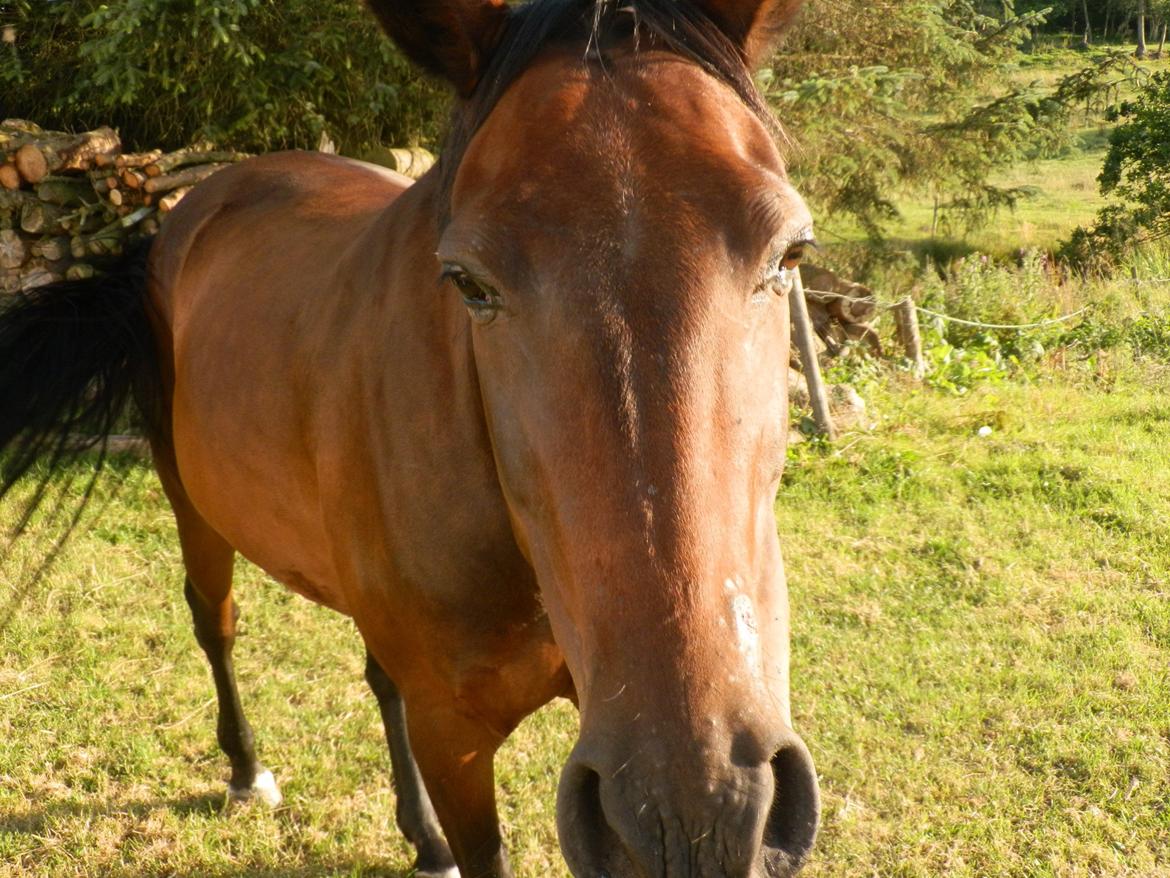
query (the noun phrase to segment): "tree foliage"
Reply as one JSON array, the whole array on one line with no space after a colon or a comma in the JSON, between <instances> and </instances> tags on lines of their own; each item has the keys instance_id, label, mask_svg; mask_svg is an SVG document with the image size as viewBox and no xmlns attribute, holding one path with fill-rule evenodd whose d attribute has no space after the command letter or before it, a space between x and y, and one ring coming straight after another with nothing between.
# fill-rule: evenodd
<instances>
[{"instance_id":1,"label":"tree foliage","mask_svg":"<svg viewBox=\"0 0 1170 878\"><path fill-rule=\"evenodd\" d=\"M323 132L352 153L374 143L435 142L445 114L445 90L413 71L356 0L0 0L0 25L16 25L16 44L0 44L0 87L5 115L27 116L49 126L76 129L114 124L130 147L175 147L198 139L249 150L316 146ZM1111 58L1053 86L1028 85L1015 69L1021 46L1044 23L1050 3L1067 12L1083 0L1019 0L1018 12L1009 0L808 0L800 22L760 82L799 145L790 156L793 175L819 212L855 216L875 237L896 213L895 200L906 193L931 197L940 223L973 223L1026 193L990 184L996 168L1061 148L1068 106L1085 98L1120 61Z\"/></svg>"},{"instance_id":2,"label":"tree foliage","mask_svg":"<svg viewBox=\"0 0 1170 878\"><path fill-rule=\"evenodd\" d=\"M0 0L0 23L16 26L17 42L11 46L0 45L0 94L5 94L5 115L26 116L57 127L83 128L115 124L130 145L175 147L199 139L250 150L316 146L323 132L352 150L376 142L404 142L434 137L442 114L443 96L437 86L422 79L380 32L357 0L318 0L312 3L263 0Z\"/></svg>"},{"instance_id":3,"label":"tree foliage","mask_svg":"<svg viewBox=\"0 0 1170 878\"><path fill-rule=\"evenodd\" d=\"M1010 2L987 4L969 0L888 0L873 4L854 4L836 0L811 0L796 31L762 81L789 129L800 133L800 147L792 156L794 178L822 212L853 215L877 238L884 222L896 216L895 197L910 193L932 197L939 222L975 224L997 208L1012 205L1027 192L990 183L996 168L1051 154L1066 144L1069 110L1112 79L1123 62L1119 55L1108 56L1053 85L1043 86L1004 75L1017 67L1021 45L1044 20L1045 9L1016 14Z\"/></svg>"},{"instance_id":4,"label":"tree foliage","mask_svg":"<svg viewBox=\"0 0 1170 878\"><path fill-rule=\"evenodd\" d=\"M1093 226L1076 230L1066 247L1066 256L1084 266L1106 266L1135 247L1170 237L1170 72L1155 73L1133 100L1122 102L1111 114L1114 120L1120 122L1110 135L1110 146L1098 181L1102 193L1113 197L1113 202L1101 210Z\"/></svg>"},{"instance_id":5,"label":"tree foliage","mask_svg":"<svg viewBox=\"0 0 1170 878\"><path fill-rule=\"evenodd\" d=\"M1094 40L1116 40L1129 41L1134 39L1140 0L1016 0L1017 10L1029 11L1050 6L1051 10L1047 18L1051 26L1080 35L1084 34L1087 20ZM1148 32L1147 37L1158 38L1151 28L1170 18L1170 0L1145 0Z\"/></svg>"}]
</instances>

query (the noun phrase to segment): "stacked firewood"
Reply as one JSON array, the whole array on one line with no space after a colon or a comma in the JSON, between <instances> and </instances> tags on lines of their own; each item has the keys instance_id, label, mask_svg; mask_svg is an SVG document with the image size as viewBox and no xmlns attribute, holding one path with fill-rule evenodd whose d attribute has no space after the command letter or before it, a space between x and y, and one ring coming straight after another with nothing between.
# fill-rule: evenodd
<instances>
[{"instance_id":1,"label":"stacked firewood","mask_svg":"<svg viewBox=\"0 0 1170 878\"><path fill-rule=\"evenodd\" d=\"M104 259L117 255L132 239L157 233L161 220L198 182L244 156L238 153L196 149L169 152L123 153L117 133L107 127L76 135L45 131L24 120L7 119L0 126L0 292L9 293L61 279L89 278Z\"/></svg>"},{"instance_id":2,"label":"stacked firewood","mask_svg":"<svg viewBox=\"0 0 1170 878\"><path fill-rule=\"evenodd\" d=\"M830 358L838 356L848 341L862 342L874 356L882 357L881 344L874 324L877 317L876 297L868 287L840 277L829 269L802 262L800 272L810 318L815 332L820 341L822 354Z\"/></svg>"}]
</instances>

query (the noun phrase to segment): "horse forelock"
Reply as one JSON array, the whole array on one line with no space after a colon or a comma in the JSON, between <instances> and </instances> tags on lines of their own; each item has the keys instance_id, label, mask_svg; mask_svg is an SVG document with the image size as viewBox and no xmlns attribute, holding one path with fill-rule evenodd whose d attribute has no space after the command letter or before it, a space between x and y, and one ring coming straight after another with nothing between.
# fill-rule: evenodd
<instances>
[{"instance_id":1,"label":"horse forelock","mask_svg":"<svg viewBox=\"0 0 1170 878\"><path fill-rule=\"evenodd\" d=\"M496 47L472 96L456 105L449 132L439 158L438 220L441 228L449 221L451 195L458 169L469 144L507 90L545 48L555 44L578 46L581 52L581 64L605 64L608 52L618 48L666 51L692 63L729 86L778 141L785 142L783 130L756 87L741 48L733 42L699 6L689 0L534 0L512 8Z\"/></svg>"}]
</instances>

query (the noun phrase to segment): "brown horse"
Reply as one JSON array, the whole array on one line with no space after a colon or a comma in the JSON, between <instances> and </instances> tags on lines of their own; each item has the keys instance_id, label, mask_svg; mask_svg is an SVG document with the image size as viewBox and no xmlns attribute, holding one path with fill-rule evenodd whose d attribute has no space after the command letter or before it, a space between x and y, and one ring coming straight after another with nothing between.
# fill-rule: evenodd
<instances>
[{"instance_id":1,"label":"brown horse","mask_svg":"<svg viewBox=\"0 0 1170 878\"><path fill-rule=\"evenodd\" d=\"M516 7L499 0L371 0L385 28L414 61L452 82L461 98L440 167L416 184L359 163L313 154L273 154L221 172L183 201L150 247L143 292L131 260L110 278L45 287L9 307L0 321L0 440L13 449L11 478L43 454L60 464L80 428L107 434L130 393L147 416L156 465L177 519L197 637L210 659L220 701L219 741L231 759L235 794L279 795L256 758L230 667L235 618L230 575L236 550L303 595L353 617L369 651L368 674L385 716L400 796L399 824L419 849L420 870L469 877L510 875L494 805L493 754L521 719L558 695L577 700L581 733L560 781L557 824L566 861L577 876L792 876L806 859L817 829L818 787L807 750L790 725L786 588L772 508L786 449L787 290L812 226L774 142L775 126L749 78L800 0L538 0Z\"/></svg>"}]
</instances>

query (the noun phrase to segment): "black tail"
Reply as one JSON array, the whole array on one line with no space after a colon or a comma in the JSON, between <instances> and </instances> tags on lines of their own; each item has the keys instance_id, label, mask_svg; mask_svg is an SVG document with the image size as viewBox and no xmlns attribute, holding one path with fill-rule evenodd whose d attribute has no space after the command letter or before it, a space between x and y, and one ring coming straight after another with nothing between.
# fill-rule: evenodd
<instances>
[{"instance_id":1,"label":"black tail","mask_svg":"<svg viewBox=\"0 0 1170 878\"><path fill-rule=\"evenodd\" d=\"M128 251L106 274L91 279L58 282L8 297L0 307L0 498L40 460L47 464L46 480L94 447L99 448L98 469L103 461L107 437L136 413L148 428L153 424L160 391L155 338L148 318L145 279L149 240ZM37 490L32 506L44 495Z\"/></svg>"}]
</instances>

